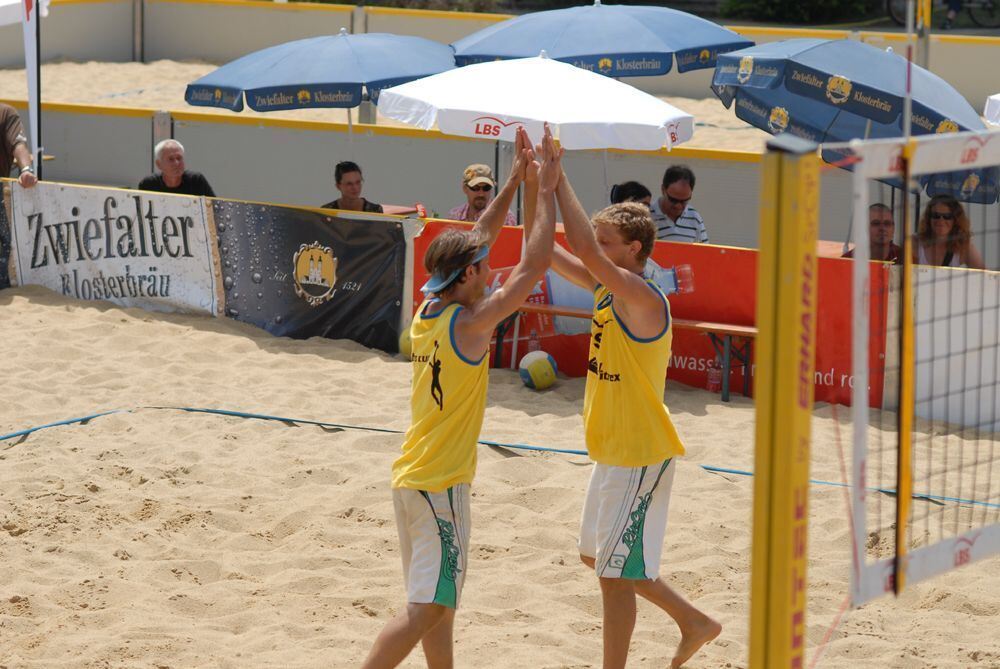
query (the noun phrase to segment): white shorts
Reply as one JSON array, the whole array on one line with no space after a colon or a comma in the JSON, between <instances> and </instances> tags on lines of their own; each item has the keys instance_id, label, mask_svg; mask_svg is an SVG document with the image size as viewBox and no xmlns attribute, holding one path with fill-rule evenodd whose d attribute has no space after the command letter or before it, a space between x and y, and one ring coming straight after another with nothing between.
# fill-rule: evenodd
<instances>
[{"instance_id":1,"label":"white shorts","mask_svg":"<svg viewBox=\"0 0 1000 669\"><path fill-rule=\"evenodd\" d=\"M393 499L400 544L408 603L432 603L456 609L459 601L467 567L471 519L470 513L469 484L463 483L437 493L401 488L393 488Z\"/></svg>"},{"instance_id":2,"label":"white shorts","mask_svg":"<svg viewBox=\"0 0 1000 669\"><path fill-rule=\"evenodd\" d=\"M595 463L584 505L580 531L579 550L581 555L595 559L595 571L599 577L644 580L658 578L672 484L675 468L671 458L663 462L643 467L619 467Z\"/></svg>"}]
</instances>

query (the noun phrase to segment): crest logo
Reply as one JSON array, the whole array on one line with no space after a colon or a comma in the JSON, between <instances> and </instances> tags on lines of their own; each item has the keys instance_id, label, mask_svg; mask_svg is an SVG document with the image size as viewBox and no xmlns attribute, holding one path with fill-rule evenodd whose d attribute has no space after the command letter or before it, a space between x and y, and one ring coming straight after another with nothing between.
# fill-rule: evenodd
<instances>
[{"instance_id":1,"label":"crest logo","mask_svg":"<svg viewBox=\"0 0 1000 669\"><path fill-rule=\"evenodd\" d=\"M973 195L973 194L979 186L981 182L980 178L976 173L971 173L964 180L961 187L961 194L967 198Z\"/></svg>"},{"instance_id":2,"label":"crest logo","mask_svg":"<svg viewBox=\"0 0 1000 669\"><path fill-rule=\"evenodd\" d=\"M606 74L612 70L613 66L613 62L611 58L604 57L606 58L601 58L598 62L598 69L601 73Z\"/></svg>"},{"instance_id":3,"label":"crest logo","mask_svg":"<svg viewBox=\"0 0 1000 669\"><path fill-rule=\"evenodd\" d=\"M312 97L308 90L302 88L297 95L297 99L299 104L310 104Z\"/></svg>"},{"instance_id":4,"label":"crest logo","mask_svg":"<svg viewBox=\"0 0 1000 669\"><path fill-rule=\"evenodd\" d=\"M826 90L826 97L835 104L842 104L849 99L852 88L852 83L847 78L837 75L833 75L828 80Z\"/></svg>"},{"instance_id":5,"label":"crest logo","mask_svg":"<svg viewBox=\"0 0 1000 669\"><path fill-rule=\"evenodd\" d=\"M295 254L293 260L294 270L293 274L296 294L307 301L312 306L318 306L331 299L336 291L335 285L337 278L336 273L338 261L330 247L322 246L318 241L311 244L303 244Z\"/></svg>"},{"instance_id":6,"label":"crest logo","mask_svg":"<svg viewBox=\"0 0 1000 669\"><path fill-rule=\"evenodd\" d=\"M699 62L703 64L707 64L711 59L711 54L710 50L706 49L702 49L699 54Z\"/></svg>"},{"instance_id":7,"label":"crest logo","mask_svg":"<svg viewBox=\"0 0 1000 669\"><path fill-rule=\"evenodd\" d=\"M739 83L744 84L748 82L753 72L754 62L753 56L745 56L741 58L737 78Z\"/></svg>"},{"instance_id":8,"label":"crest logo","mask_svg":"<svg viewBox=\"0 0 1000 669\"><path fill-rule=\"evenodd\" d=\"M959 132L959 128L957 124L949 119L944 119L937 125L936 133L954 133Z\"/></svg>"},{"instance_id":9,"label":"crest logo","mask_svg":"<svg viewBox=\"0 0 1000 669\"><path fill-rule=\"evenodd\" d=\"M785 131L789 122L789 116L787 110L781 106L772 108L768 122L768 126L772 133L777 134Z\"/></svg>"},{"instance_id":10,"label":"crest logo","mask_svg":"<svg viewBox=\"0 0 1000 669\"><path fill-rule=\"evenodd\" d=\"M220 89L216 88L214 91L214 99L216 103L220 102L222 98L222 92Z\"/></svg>"}]
</instances>

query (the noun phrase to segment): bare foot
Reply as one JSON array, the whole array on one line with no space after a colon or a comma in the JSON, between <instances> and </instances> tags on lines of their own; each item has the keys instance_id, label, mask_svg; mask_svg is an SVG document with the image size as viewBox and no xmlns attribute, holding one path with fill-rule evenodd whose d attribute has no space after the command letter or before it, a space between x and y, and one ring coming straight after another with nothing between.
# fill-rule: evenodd
<instances>
[{"instance_id":1,"label":"bare foot","mask_svg":"<svg viewBox=\"0 0 1000 669\"><path fill-rule=\"evenodd\" d=\"M689 659L705 644L719 636L722 630L721 624L705 615L703 620L682 631L682 637L671 663L671 669L679 669Z\"/></svg>"}]
</instances>

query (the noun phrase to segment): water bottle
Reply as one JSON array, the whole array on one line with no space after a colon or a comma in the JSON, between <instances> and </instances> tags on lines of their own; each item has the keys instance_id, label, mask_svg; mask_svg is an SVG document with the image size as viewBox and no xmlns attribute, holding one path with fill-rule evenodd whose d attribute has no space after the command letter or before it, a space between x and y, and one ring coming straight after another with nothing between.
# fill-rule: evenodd
<instances>
[{"instance_id":1,"label":"water bottle","mask_svg":"<svg viewBox=\"0 0 1000 669\"><path fill-rule=\"evenodd\" d=\"M666 295L692 293L694 288L693 272L691 266L686 264L668 268L661 267L654 261L650 259L646 264L644 272L644 277L653 281Z\"/></svg>"},{"instance_id":2,"label":"water bottle","mask_svg":"<svg viewBox=\"0 0 1000 669\"><path fill-rule=\"evenodd\" d=\"M709 364L707 372L707 390L710 392L721 392L722 384L722 368L721 359L717 356L714 361Z\"/></svg>"},{"instance_id":3,"label":"water bottle","mask_svg":"<svg viewBox=\"0 0 1000 669\"><path fill-rule=\"evenodd\" d=\"M541 349L540 343L540 339L535 329L531 329L527 345L527 351L530 353Z\"/></svg>"}]
</instances>

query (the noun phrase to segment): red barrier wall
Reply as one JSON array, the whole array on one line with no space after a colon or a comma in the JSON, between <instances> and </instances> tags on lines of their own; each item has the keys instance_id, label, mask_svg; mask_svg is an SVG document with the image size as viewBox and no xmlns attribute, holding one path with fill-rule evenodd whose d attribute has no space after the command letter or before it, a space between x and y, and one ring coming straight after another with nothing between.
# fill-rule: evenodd
<instances>
[{"instance_id":1,"label":"red barrier wall","mask_svg":"<svg viewBox=\"0 0 1000 669\"><path fill-rule=\"evenodd\" d=\"M686 264L691 266L694 279L694 292L670 296L671 313L675 318L707 321L738 325L756 325L757 251L751 249L657 241L651 258L664 267ZM851 261L820 257L819 263L819 300L816 354L816 401L850 404L851 376ZM873 334L870 347L870 406L881 407L884 370L882 360L885 348L886 300L879 297L888 294L889 265L871 263L871 321ZM671 364L668 377L691 386L706 387L707 367L717 356L708 336L694 331L675 329ZM588 335L553 335L543 323L534 328L522 326L519 338L519 355L524 353L529 330L534 329L542 335L542 347L556 358L560 371L570 376L584 376L587 370ZM448 227L469 227L450 221L429 220L414 242L415 273L414 280L414 305L418 307L423 298L419 290L428 278L422 260L429 243L442 230ZM490 255L491 268L507 268L519 262L523 230L516 227L504 227ZM743 368L732 370L730 385L732 391L741 392L743 380ZM509 364L510 340L510 336L505 340L504 360ZM565 244L564 235L557 232L557 239Z\"/></svg>"}]
</instances>

